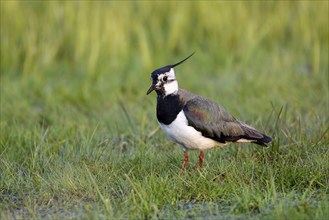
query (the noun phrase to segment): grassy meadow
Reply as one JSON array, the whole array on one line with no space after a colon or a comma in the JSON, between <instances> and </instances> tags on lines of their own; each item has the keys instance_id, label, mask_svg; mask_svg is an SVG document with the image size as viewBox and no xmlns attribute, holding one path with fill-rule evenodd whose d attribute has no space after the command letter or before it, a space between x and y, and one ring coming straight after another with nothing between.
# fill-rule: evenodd
<instances>
[{"instance_id":1,"label":"grassy meadow","mask_svg":"<svg viewBox=\"0 0 329 220\"><path fill-rule=\"evenodd\" d=\"M40 1L1 1L0 35L1 43L0 174L0 219L125 219L187 219L191 218L220 219L329 219L329 85L328 70L329 36L328 1L261 2L257 1L136 2ZM155 112L156 94L145 96L150 83L149 75L154 69L183 59L195 50L195 55L175 70L180 87L209 98L224 106L231 114L271 136L274 140L267 149L250 144L237 144L206 151L203 169L197 171L198 153L191 151L187 168L181 177L179 171L183 161L183 153L179 147L168 140L158 127Z\"/></svg>"}]
</instances>

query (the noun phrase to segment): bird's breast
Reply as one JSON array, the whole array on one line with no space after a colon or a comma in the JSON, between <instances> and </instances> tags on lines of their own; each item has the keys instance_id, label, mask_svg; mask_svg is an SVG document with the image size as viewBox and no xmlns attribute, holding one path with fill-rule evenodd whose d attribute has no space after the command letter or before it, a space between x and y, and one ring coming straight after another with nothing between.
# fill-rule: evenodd
<instances>
[{"instance_id":1,"label":"bird's breast","mask_svg":"<svg viewBox=\"0 0 329 220\"><path fill-rule=\"evenodd\" d=\"M223 145L209 138L202 136L201 132L197 131L194 127L188 125L188 122L186 117L185 116L183 111L181 110L177 115L175 119L169 124L164 124L159 121L159 124L166 136L173 140L176 143L180 144L185 150L192 149L200 150L204 150L212 148L216 146Z\"/></svg>"},{"instance_id":2,"label":"bird's breast","mask_svg":"<svg viewBox=\"0 0 329 220\"><path fill-rule=\"evenodd\" d=\"M157 118L160 124L161 123L167 125L173 122L176 118L179 113L182 109L183 108L183 104L178 95L170 95L166 96L158 96L157 101Z\"/></svg>"}]
</instances>

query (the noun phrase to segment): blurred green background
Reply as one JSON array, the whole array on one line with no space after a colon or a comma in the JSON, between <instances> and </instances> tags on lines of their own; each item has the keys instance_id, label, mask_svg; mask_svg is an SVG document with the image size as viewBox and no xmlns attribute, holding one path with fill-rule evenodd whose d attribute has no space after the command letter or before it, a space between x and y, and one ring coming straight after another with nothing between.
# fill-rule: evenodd
<instances>
[{"instance_id":1,"label":"blurred green background","mask_svg":"<svg viewBox=\"0 0 329 220\"><path fill-rule=\"evenodd\" d=\"M328 1L195 1L191 2L135 1L1 1L0 37L1 45L0 69L1 73L0 144L0 203L5 209L17 211L2 212L0 217L43 218L43 213L52 212L56 206L59 210L52 218L57 218L67 210L71 204L78 204L77 213L86 212L83 217L104 218L103 212L110 218L133 218L164 217L169 204L174 206L184 201L219 201L237 218L237 211L241 213L240 218L255 217L255 210L278 219L294 216L299 219L308 217L321 218L327 217L328 191L328 125L329 99L328 58L329 42ZM267 151L259 148L235 148L231 145L226 148L207 152L205 168L199 172L189 172L182 178L177 174L182 161L182 152L159 132L155 112L156 94L145 96L150 83L149 75L154 69L180 61L194 51L195 55L175 70L180 87L209 98L223 105L231 114L273 137L273 142ZM176 208L184 213L173 215L182 219L190 212ZM82 210L80 201L84 201Z\"/></svg>"},{"instance_id":2,"label":"blurred green background","mask_svg":"<svg viewBox=\"0 0 329 220\"><path fill-rule=\"evenodd\" d=\"M148 74L158 67L174 63L196 50L195 56L175 71L181 87L210 98L224 105L228 110L244 119L250 114L257 118L257 114L265 115L272 109L270 102L279 107L287 104L299 112L315 113L323 117L328 104L328 1L274 2L215 2L211 1L189 2L78 2L1 1L1 126L14 121L18 123L35 123L40 117L50 122L81 123L72 119L85 113L93 115L100 120L106 115L117 114L118 99L123 99L128 109L132 108L132 117L137 119L146 112L154 112L154 97L144 96L150 83ZM73 114L68 114L68 107Z\"/></svg>"}]
</instances>

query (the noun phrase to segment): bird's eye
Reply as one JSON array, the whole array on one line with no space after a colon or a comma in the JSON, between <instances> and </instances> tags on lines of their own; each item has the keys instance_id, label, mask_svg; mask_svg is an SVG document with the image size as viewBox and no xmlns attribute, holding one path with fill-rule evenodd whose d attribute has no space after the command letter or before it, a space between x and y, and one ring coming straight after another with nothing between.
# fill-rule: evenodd
<instances>
[{"instance_id":1,"label":"bird's eye","mask_svg":"<svg viewBox=\"0 0 329 220\"><path fill-rule=\"evenodd\" d=\"M169 77L165 76L163 77L163 81L167 81L167 78Z\"/></svg>"}]
</instances>

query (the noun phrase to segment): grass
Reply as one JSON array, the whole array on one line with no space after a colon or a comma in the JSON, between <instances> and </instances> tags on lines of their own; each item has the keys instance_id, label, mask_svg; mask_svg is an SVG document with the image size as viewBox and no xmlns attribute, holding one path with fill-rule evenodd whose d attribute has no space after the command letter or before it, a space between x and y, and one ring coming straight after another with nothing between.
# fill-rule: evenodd
<instances>
[{"instance_id":1,"label":"grass","mask_svg":"<svg viewBox=\"0 0 329 220\"><path fill-rule=\"evenodd\" d=\"M1 55L0 188L1 194L0 201L1 219L52 218L94 219L131 218L183 218L322 219L329 218L329 160L328 109L329 105L328 72L328 1L276 2L55 2L39 2L1 1ZM178 175L183 159L183 152L167 139L158 128L155 115L155 97L144 95L150 83L149 75L155 68L179 61L194 51L198 52L187 62L175 70L181 87L207 97L219 103L235 116L272 136L274 140L268 149L248 144L231 145L206 152L204 169L196 170L198 152L191 152L188 167L182 176Z\"/></svg>"}]
</instances>

